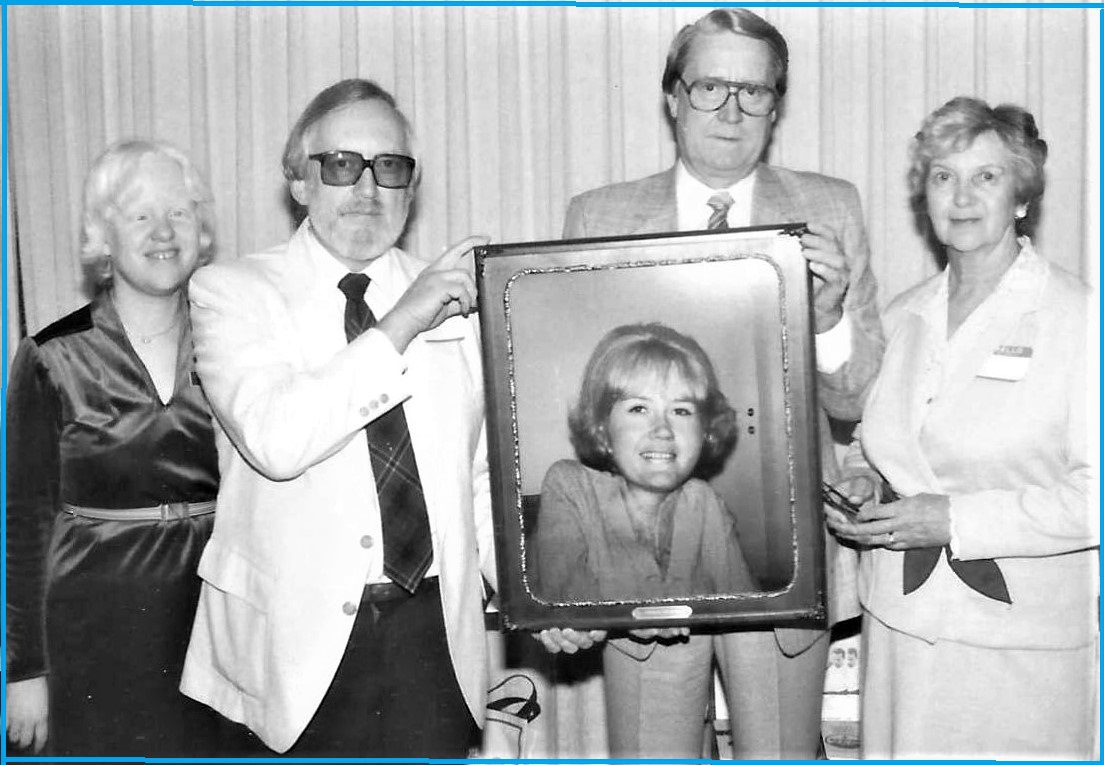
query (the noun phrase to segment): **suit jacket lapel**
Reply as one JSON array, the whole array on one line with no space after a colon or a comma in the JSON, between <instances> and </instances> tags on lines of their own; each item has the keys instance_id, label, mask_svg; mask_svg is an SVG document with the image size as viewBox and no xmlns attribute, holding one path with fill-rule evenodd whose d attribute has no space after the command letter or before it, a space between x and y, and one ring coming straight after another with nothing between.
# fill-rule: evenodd
<instances>
[{"instance_id":1,"label":"suit jacket lapel","mask_svg":"<svg viewBox=\"0 0 1104 765\"><path fill-rule=\"evenodd\" d=\"M673 167L667 171L654 177L654 183L650 184L632 199L628 200L629 207L626 218L630 221L625 233L630 235L674 232L678 230L677 199L676 195L675 168Z\"/></svg>"},{"instance_id":2,"label":"suit jacket lapel","mask_svg":"<svg viewBox=\"0 0 1104 765\"><path fill-rule=\"evenodd\" d=\"M670 554L666 578L668 582L679 582L690 583L692 579L692 571L703 563L699 558L704 518L701 505L685 500L682 492L687 490L683 486L678 496L671 499L676 503L671 510L673 514L673 529Z\"/></svg>"},{"instance_id":3,"label":"suit jacket lapel","mask_svg":"<svg viewBox=\"0 0 1104 765\"><path fill-rule=\"evenodd\" d=\"M765 164L760 164L756 169L756 178L752 203L751 222L752 226L799 222L789 194L772 168Z\"/></svg>"},{"instance_id":4,"label":"suit jacket lapel","mask_svg":"<svg viewBox=\"0 0 1104 765\"><path fill-rule=\"evenodd\" d=\"M961 401L966 389L973 384L981 368L1001 345L1022 345L1030 347L1033 343L1033 323L1029 318L1037 309L1039 295L1046 278L1045 268L1040 268L1038 256L1031 252L1023 252L986 303L980 306L958 331L970 331L970 319L984 322L973 337L964 338L966 345L951 351L952 370L939 398L948 401ZM977 317L976 312L983 310L985 315Z\"/></svg>"}]
</instances>

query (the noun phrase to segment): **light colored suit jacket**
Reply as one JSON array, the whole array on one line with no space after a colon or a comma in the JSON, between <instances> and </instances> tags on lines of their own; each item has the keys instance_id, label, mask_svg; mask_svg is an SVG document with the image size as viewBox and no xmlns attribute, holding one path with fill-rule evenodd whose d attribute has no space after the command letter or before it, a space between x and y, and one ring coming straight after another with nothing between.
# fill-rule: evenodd
<instances>
[{"instance_id":1,"label":"light colored suit jacket","mask_svg":"<svg viewBox=\"0 0 1104 765\"><path fill-rule=\"evenodd\" d=\"M840 234L852 279L843 305L852 322L852 351L849 361L832 374L818 374L818 395L822 410L820 429L822 467L826 478L833 479L839 474L826 415L850 422L860 418L867 389L877 372L883 348L874 277L869 266L869 252L859 197L852 183L814 173L794 171L762 164L757 167L751 215L751 225L821 221L833 226ZM564 237L573 238L658 233L678 230L675 168L639 180L612 185L586 192L572 199L566 215ZM853 583L855 562L853 551L839 546L829 534L827 540L829 620L834 622L859 614ZM789 656L803 652L822 632L803 629L777 629L776 634L780 650Z\"/></svg>"},{"instance_id":2,"label":"light colored suit jacket","mask_svg":"<svg viewBox=\"0 0 1104 765\"><path fill-rule=\"evenodd\" d=\"M719 497L707 483L693 477L666 498L660 512L668 514L672 525L668 565L661 571L653 550L638 540L622 490L625 478L585 466L573 460L560 460L549 469L542 485L540 513L532 541L537 566L534 591L543 598L566 601L652 599L747 591L756 589L737 540L733 520Z\"/></svg>"},{"instance_id":3,"label":"light colored suit jacket","mask_svg":"<svg viewBox=\"0 0 1104 765\"><path fill-rule=\"evenodd\" d=\"M480 352L474 322L457 317L417 337L401 357L382 333L373 329L347 345L334 265L304 224L285 246L199 269L190 286L198 373L221 428L217 436L221 474L216 527L198 568L204 582L181 685L183 692L252 729L269 746L280 753L294 744L316 710L343 655L365 584L382 573L382 549L378 503L363 426L390 408L403 402L426 499L452 665L473 717L481 723L486 701L482 571L494 583L494 573ZM378 298L390 308L425 264L394 248L369 267Z\"/></svg>"},{"instance_id":4,"label":"light colored suit jacket","mask_svg":"<svg viewBox=\"0 0 1104 765\"><path fill-rule=\"evenodd\" d=\"M863 422L862 445L866 458L903 497L925 492L949 495L959 559L994 558L1003 573L1012 602L1008 604L979 595L957 578L942 555L929 579L908 596L902 590L903 553L879 548L861 554L860 596L870 613L891 628L932 641L942 638L980 646L1020 648L1066 648L1090 644L1097 636L1097 550L1087 549L1099 545L1099 507L1091 496L1095 469L1088 460L1088 290L1075 278L1041 259L1025 239L1023 250L994 292L946 344L947 276L945 272L902 294L886 311L888 344L882 373L873 385ZM924 383L935 375L943 379L936 389Z\"/></svg>"},{"instance_id":5,"label":"light colored suit jacket","mask_svg":"<svg viewBox=\"0 0 1104 765\"><path fill-rule=\"evenodd\" d=\"M756 586L743 555L732 518L710 484L693 477L664 500L663 510L671 513L672 530L667 570L662 573L652 550L641 544L633 527L623 494L624 478L585 466L573 460L560 460L549 469L542 485L540 513L533 539L537 567L534 591L547 599L567 601L649 599L754 591ZM650 657L660 644L621 638L611 640L609 645L641 661Z\"/></svg>"}]
</instances>

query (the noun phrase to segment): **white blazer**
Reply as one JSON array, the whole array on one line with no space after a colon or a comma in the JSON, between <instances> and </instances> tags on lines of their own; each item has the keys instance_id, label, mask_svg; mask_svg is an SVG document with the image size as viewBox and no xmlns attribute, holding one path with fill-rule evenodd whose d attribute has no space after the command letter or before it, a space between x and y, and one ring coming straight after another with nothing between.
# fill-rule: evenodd
<instances>
[{"instance_id":1,"label":"white blazer","mask_svg":"<svg viewBox=\"0 0 1104 765\"><path fill-rule=\"evenodd\" d=\"M382 333L372 329L348 345L343 328L344 299L335 286L345 270L321 248L305 223L285 246L199 269L190 286L198 374L217 418L221 480L215 529L198 568L204 581L181 684L182 692L247 725L273 750L285 752L299 737L319 705L343 655L365 582L379 579L383 571L380 516L363 425L399 403L404 403L428 510L450 654L457 679L473 717L482 725L486 690L482 573L495 583L480 353L475 322L457 317L417 337L401 357ZM379 315L389 310L425 264L395 248L370 265L370 302Z\"/></svg>"},{"instance_id":2,"label":"white blazer","mask_svg":"<svg viewBox=\"0 0 1104 765\"><path fill-rule=\"evenodd\" d=\"M990 297L956 333L953 344L946 341L947 277L946 271L895 298L885 315L888 343L881 373L871 391L862 424L862 453L902 497L927 492L949 496L958 560L995 558L1013 601L1009 604L980 595L958 579L942 556L928 580L909 595L902 594L903 552L877 548L862 553L859 594L867 611L891 628L933 642L942 639L995 648L1074 648L1096 640L1099 525L1098 504L1092 495L1096 469L1089 459L1087 366L1091 350L1087 336L1089 292L1083 284L1041 258L1024 238L1021 253ZM862 464L853 449L847 462ZM936 388L924 383L942 379Z\"/></svg>"}]
</instances>

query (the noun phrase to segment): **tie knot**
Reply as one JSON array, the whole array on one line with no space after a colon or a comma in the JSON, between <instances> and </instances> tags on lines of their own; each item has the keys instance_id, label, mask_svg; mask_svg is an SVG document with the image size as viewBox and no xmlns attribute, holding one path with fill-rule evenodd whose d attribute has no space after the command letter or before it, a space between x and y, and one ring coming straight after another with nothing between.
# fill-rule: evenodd
<instances>
[{"instance_id":1,"label":"tie knot","mask_svg":"<svg viewBox=\"0 0 1104 765\"><path fill-rule=\"evenodd\" d=\"M714 230L726 230L729 228L727 219L729 210L734 201L731 195L726 191L722 191L715 194L708 200L707 204L713 211L707 223L707 229Z\"/></svg>"},{"instance_id":2,"label":"tie knot","mask_svg":"<svg viewBox=\"0 0 1104 765\"><path fill-rule=\"evenodd\" d=\"M338 288L343 292L347 299L354 302L363 300L364 295L370 281L369 277L362 273L350 273L342 277L338 284Z\"/></svg>"},{"instance_id":3,"label":"tie knot","mask_svg":"<svg viewBox=\"0 0 1104 765\"><path fill-rule=\"evenodd\" d=\"M723 191L715 194L708 200L707 204L714 212L718 213L727 214L734 201L732 197L728 191Z\"/></svg>"}]
</instances>

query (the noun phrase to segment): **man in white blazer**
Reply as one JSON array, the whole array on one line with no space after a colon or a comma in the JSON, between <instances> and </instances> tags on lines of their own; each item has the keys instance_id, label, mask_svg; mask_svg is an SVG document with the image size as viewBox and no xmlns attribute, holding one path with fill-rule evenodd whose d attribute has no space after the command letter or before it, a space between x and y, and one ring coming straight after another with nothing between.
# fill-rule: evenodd
<instances>
[{"instance_id":1,"label":"man in white blazer","mask_svg":"<svg viewBox=\"0 0 1104 765\"><path fill-rule=\"evenodd\" d=\"M409 126L388 93L367 80L344 80L314 97L290 132L283 160L291 194L308 215L288 243L267 251L211 265L196 274L190 285L198 373L220 426L218 441L221 476L216 527L200 563L202 591L181 685L183 692L249 728L272 750L306 756L464 757L475 741L485 705L484 581L494 581L480 357L476 328L466 316L476 304L469 250L481 240L469 237L429 265L394 247L405 227L417 179ZM392 463L381 463L372 428L401 416L405 421L387 445ZM407 549L417 552L411 572L394 562Z\"/></svg>"},{"instance_id":2,"label":"man in white blazer","mask_svg":"<svg viewBox=\"0 0 1104 765\"><path fill-rule=\"evenodd\" d=\"M570 200L564 228L564 238L610 236L801 222L809 224L801 245L813 276L813 312L817 359L823 477L833 481L838 473L827 416L846 422L859 419L866 391L878 371L883 343L862 213L856 188L846 181L810 172L798 172L762 163L786 91L789 48L779 30L748 9L731 8L712 11L681 30L671 43L661 84L679 151L675 167L645 178L587 191ZM820 712L829 636L823 629L779 628L773 632L741 630L718 635L713 644L725 679L737 758L806 759L820 755ZM674 719L663 709L678 692L674 687L652 687L641 699L609 699L607 705L612 737L635 742L643 754L667 754L675 737L693 741L696 731L668 730L659 721ZM858 615L854 552L826 540L828 617L832 623ZM570 636L582 648L592 643L589 635ZM576 650L574 645L556 646L546 638L549 649Z\"/></svg>"}]
</instances>

